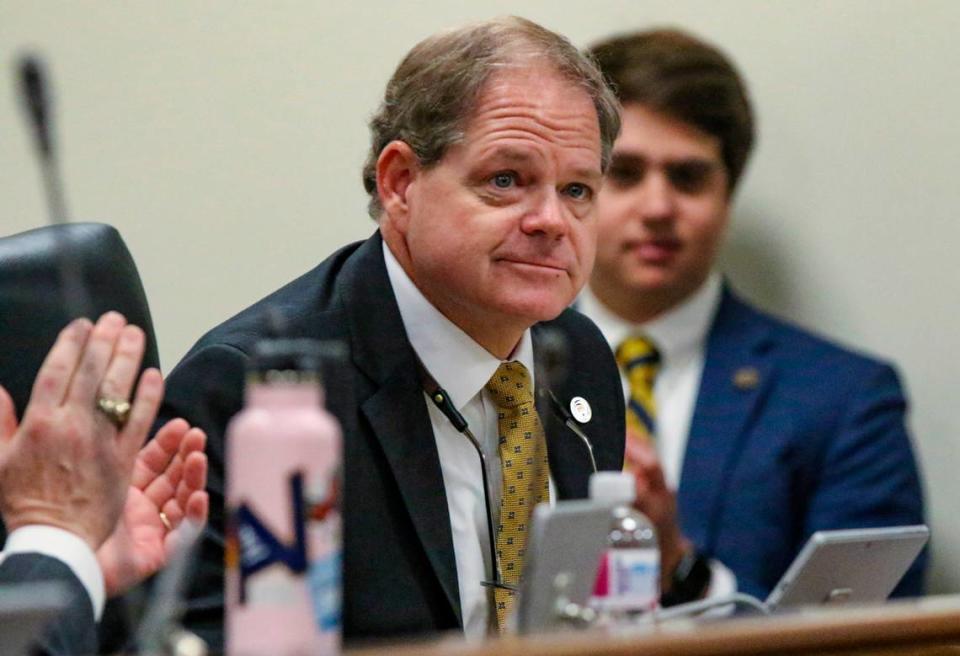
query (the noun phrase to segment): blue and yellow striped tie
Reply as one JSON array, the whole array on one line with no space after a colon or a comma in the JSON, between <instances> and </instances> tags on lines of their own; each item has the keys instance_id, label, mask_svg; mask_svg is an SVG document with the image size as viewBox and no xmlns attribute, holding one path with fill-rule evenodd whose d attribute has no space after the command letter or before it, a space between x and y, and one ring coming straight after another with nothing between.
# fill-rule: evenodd
<instances>
[{"instance_id":1,"label":"blue and yellow striped tie","mask_svg":"<svg viewBox=\"0 0 960 656\"><path fill-rule=\"evenodd\" d=\"M616 360L626 376L629 383L630 393L626 415L628 434L651 443L655 438L656 405L654 397L654 385L660 362L660 355L652 341L641 335L626 338L616 349Z\"/></svg>"}]
</instances>

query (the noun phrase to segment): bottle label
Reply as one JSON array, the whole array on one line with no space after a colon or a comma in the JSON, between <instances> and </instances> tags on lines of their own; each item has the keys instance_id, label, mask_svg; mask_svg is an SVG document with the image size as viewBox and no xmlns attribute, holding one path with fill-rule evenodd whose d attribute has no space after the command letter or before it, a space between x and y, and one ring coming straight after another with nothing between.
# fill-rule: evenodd
<instances>
[{"instance_id":1,"label":"bottle label","mask_svg":"<svg viewBox=\"0 0 960 656\"><path fill-rule=\"evenodd\" d=\"M660 568L659 563L659 552L655 549L629 548L625 549L610 549L606 552L600 572L604 580L599 581L595 589L595 601L599 607L611 611L631 611L640 612L654 609L659 601Z\"/></svg>"},{"instance_id":2,"label":"bottle label","mask_svg":"<svg viewBox=\"0 0 960 656\"><path fill-rule=\"evenodd\" d=\"M225 557L226 570L238 579L238 603L241 608L291 606L301 603L308 590L319 631L336 631L340 625L341 603L340 584L341 578L340 523L335 477L325 477L331 484L305 486L303 472L294 472L289 478L290 511L294 535L291 543L284 542L271 531L269 518L259 517L246 502L230 510Z\"/></svg>"},{"instance_id":3,"label":"bottle label","mask_svg":"<svg viewBox=\"0 0 960 656\"><path fill-rule=\"evenodd\" d=\"M317 626L323 632L338 631L341 624L342 592L341 580L342 572L342 551L341 520L339 509L339 476L328 477L329 485L308 491L307 516L308 531L311 536L312 554L308 575L309 588Z\"/></svg>"}]
</instances>

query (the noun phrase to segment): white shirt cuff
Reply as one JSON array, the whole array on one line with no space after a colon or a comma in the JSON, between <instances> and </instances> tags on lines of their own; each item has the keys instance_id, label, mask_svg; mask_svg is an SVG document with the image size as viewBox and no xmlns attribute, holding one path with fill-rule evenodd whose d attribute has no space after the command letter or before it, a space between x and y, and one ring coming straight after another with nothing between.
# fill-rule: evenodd
<instances>
[{"instance_id":1,"label":"white shirt cuff","mask_svg":"<svg viewBox=\"0 0 960 656\"><path fill-rule=\"evenodd\" d=\"M45 525L28 525L16 529L8 536L4 549L4 555L8 556L15 553L37 553L57 559L67 565L78 578L89 595L93 607L95 620L100 622L105 602L105 586L102 571L94 553L86 542L76 535L64 529Z\"/></svg>"},{"instance_id":2,"label":"white shirt cuff","mask_svg":"<svg viewBox=\"0 0 960 656\"><path fill-rule=\"evenodd\" d=\"M737 592L737 581L736 577L731 570L718 560L710 559L709 563L711 571L711 578L705 598L706 599L717 599L731 595Z\"/></svg>"}]
</instances>

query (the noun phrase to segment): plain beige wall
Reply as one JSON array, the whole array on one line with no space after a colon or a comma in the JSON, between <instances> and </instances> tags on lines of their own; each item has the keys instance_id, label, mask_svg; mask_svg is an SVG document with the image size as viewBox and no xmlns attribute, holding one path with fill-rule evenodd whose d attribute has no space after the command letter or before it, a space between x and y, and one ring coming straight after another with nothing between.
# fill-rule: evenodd
<instances>
[{"instance_id":1,"label":"plain beige wall","mask_svg":"<svg viewBox=\"0 0 960 656\"><path fill-rule=\"evenodd\" d=\"M960 240L960 87L958 83L960 3L948 0L753 1L551 1L523 3L492 0L463 7L441 0L417 2L55 2L0 0L0 197L4 208L0 234L39 226L45 215L38 176L13 90L13 55L29 46L46 55L55 79L64 170L73 217L118 225L138 261L152 306L164 364L169 369L201 333L305 270L340 245L371 233L359 173L367 144L366 123L395 64L417 40L441 28L502 13L517 13L541 22L583 44L614 31L666 24L688 27L726 47L750 81L760 120L760 142L738 199L725 267L738 288L788 317L900 363L913 400L911 422L925 469L935 545L932 591L960 591L960 523L957 515L960 420L956 411L958 361L953 338L960 333L955 246Z\"/></svg>"}]
</instances>

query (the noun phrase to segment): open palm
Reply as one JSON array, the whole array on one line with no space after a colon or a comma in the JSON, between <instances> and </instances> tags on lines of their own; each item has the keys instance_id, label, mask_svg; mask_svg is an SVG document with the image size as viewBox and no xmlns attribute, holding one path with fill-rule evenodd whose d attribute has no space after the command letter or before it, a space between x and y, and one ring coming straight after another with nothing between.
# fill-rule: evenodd
<instances>
[{"instance_id":1,"label":"open palm","mask_svg":"<svg viewBox=\"0 0 960 656\"><path fill-rule=\"evenodd\" d=\"M207 469L207 459L203 451L206 439L205 434L182 419L174 419L163 426L149 443L141 449L137 457L122 515L113 532L97 552L97 558L103 572L107 595L112 596L122 593L164 567L175 545L177 529L185 517L200 525L206 521L209 507L208 494L204 491ZM161 518L161 511L166 517L172 530L168 530Z\"/></svg>"}]
</instances>

